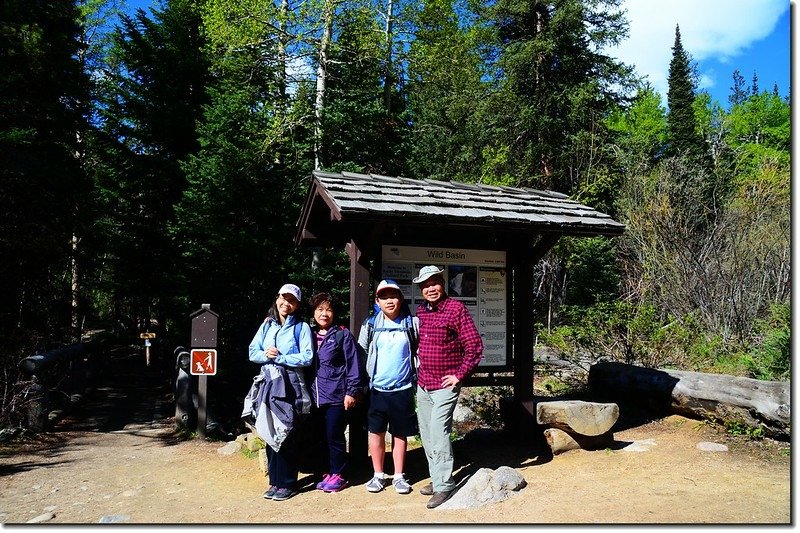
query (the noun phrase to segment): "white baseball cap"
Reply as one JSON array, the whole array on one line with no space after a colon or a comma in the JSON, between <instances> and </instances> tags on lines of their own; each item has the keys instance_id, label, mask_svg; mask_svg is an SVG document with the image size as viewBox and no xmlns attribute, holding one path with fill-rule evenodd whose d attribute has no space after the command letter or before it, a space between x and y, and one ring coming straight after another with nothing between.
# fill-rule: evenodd
<instances>
[{"instance_id":1,"label":"white baseball cap","mask_svg":"<svg viewBox=\"0 0 800 533\"><path fill-rule=\"evenodd\" d=\"M423 282L434 275L442 274L445 271L442 269L437 268L439 267L433 265L429 265L421 268L417 277L412 280L412 282L418 284Z\"/></svg>"},{"instance_id":2,"label":"white baseball cap","mask_svg":"<svg viewBox=\"0 0 800 533\"><path fill-rule=\"evenodd\" d=\"M290 294L296 298L299 303L301 300L301 291L299 287L293 284L284 284L278 292L279 295Z\"/></svg>"},{"instance_id":3,"label":"white baseball cap","mask_svg":"<svg viewBox=\"0 0 800 533\"><path fill-rule=\"evenodd\" d=\"M394 280L388 279L383 279L379 284L376 289L375 293L376 297L384 290L389 289L395 289L402 292L398 284Z\"/></svg>"}]
</instances>

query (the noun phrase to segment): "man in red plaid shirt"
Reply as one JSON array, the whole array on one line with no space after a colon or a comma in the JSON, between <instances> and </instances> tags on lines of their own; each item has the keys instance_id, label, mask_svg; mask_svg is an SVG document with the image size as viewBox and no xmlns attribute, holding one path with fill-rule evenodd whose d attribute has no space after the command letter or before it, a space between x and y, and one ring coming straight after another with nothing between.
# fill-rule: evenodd
<instances>
[{"instance_id":1,"label":"man in red plaid shirt","mask_svg":"<svg viewBox=\"0 0 800 533\"><path fill-rule=\"evenodd\" d=\"M428 463L432 483L419 490L422 495L432 495L426 506L431 509L439 506L451 496L456 486L453 476L454 457L450 437L454 413L463 379L473 372L482 358L483 346L481 338L469 312L462 302L449 298L444 289L445 285L442 270L434 265L422 267L413 282L419 284L425 303L418 306L419 330L417 405L420 435Z\"/></svg>"}]
</instances>

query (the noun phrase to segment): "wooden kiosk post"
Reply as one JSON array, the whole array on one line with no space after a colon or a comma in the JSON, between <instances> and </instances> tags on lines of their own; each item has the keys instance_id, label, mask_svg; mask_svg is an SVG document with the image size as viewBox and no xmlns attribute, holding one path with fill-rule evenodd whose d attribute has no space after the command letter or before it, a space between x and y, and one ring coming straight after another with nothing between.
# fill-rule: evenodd
<instances>
[{"instance_id":1,"label":"wooden kiosk post","mask_svg":"<svg viewBox=\"0 0 800 533\"><path fill-rule=\"evenodd\" d=\"M350 259L350 330L357 340L360 332L361 321L369 314L369 281L370 277L368 261L355 241L351 240L346 246L346 250ZM354 458L360 457L364 458L368 457L367 446L366 411L361 404L349 415L349 455ZM367 462L353 461L353 467L357 469Z\"/></svg>"}]
</instances>

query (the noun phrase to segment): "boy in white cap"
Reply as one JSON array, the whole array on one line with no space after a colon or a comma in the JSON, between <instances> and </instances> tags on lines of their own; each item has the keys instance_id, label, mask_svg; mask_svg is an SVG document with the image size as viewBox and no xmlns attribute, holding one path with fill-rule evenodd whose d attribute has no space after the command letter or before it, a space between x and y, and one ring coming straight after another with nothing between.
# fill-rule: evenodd
<instances>
[{"instance_id":1,"label":"boy in white cap","mask_svg":"<svg viewBox=\"0 0 800 533\"><path fill-rule=\"evenodd\" d=\"M395 281L387 279L381 281L376 290L376 303L381 310L365 321L361 328L358 343L366 354L366 371L369 378L370 399L367 415L368 433L368 446L374 470L374 476L366 485L368 492L380 492L385 486L384 462L385 450L385 434L387 430L392 434L392 456L394 467L393 486L399 494L409 494L412 488L404 476L404 464L407 446L407 437L417 434L417 422L414 405L415 357L418 340L418 320L410 314L399 286Z\"/></svg>"}]
</instances>

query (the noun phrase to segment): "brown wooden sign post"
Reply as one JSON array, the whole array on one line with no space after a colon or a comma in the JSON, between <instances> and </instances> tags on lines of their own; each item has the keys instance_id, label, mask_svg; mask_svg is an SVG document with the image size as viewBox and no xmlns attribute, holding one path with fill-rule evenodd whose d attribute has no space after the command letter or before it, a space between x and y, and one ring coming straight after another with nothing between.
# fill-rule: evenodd
<instances>
[{"instance_id":1,"label":"brown wooden sign post","mask_svg":"<svg viewBox=\"0 0 800 533\"><path fill-rule=\"evenodd\" d=\"M150 353L151 339L154 339L156 337L156 333L152 332L144 332L140 334L140 338L144 340L146 366L150 367Z\"/></svg>"},{"instance_id":2,"label":"brown wooden sign post","mask_svg":"<svg viewBox=\"0 0 800 533\"><path fill-rule=\"evenodd\" d=\"M197 427L198 435L201 439L206 437L207 411L207 376L217 374L217 355L218 315L210 310L210 304L202 304L201 309L191 314L191 358L190 373L198 376L198 406Z\"/></svg>"}]
</instances>

